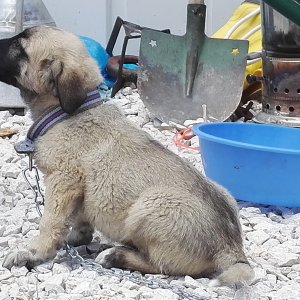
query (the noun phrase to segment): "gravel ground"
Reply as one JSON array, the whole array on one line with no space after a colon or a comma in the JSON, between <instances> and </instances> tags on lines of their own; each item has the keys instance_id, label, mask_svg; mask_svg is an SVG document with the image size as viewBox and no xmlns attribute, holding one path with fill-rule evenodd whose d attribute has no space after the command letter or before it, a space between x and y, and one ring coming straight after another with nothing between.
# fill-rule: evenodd
<instances>
[{"instance_id":1,"label":"gravel ground","mask_svg":"<svg viewBox=\"0 0 300 300\"><path fill-rule=\"evenodd\" d=\"M155 276L145 275L149 278L157 278L176 286L182 286L198 295L200 299L214 299L257 300L261 299L284 300L300 299L300 209L290 209L279 207L262 206L240 202L240 219L243 227L246 253L256 273L256 278L250 286L240 286L216 288L207 288L208 279L201 279L195 280L189 277L173 278L160 275ZM68 258L64 250L60 250L55 259L37 267L29 273L25 267L19 268L14 268L10 271L0 267L0 300L51 299L59 300L70 299L74 300L79 299L183 299L169 290L158 289L154 290L128 281L109 276L102 276L91 270L87 270ZM16 247L21 249L26 242L38 233L39 217L33 202L33 196L22 176L22 170L28 166L28 161L24 156L15 154L13 144L17 141L23 139L31 122L29 116L13 116L7 111L2 111L0 115L0 128L12 128L20 131L10 139L0 139L0 265L7 252ZM179 149L173 144L172 139L174 133L168 130L157 130L150 121L149 115L141 102L137 93L126 87L112 102L121 107L129 119L148 132L161 142L168 148L193 163L198 169L202 170L200 157L195 151ZM91 249L96 247L103 240L100 234L95 234L95 241ZM79 252L84 254L89 250L85 247L78 247ZM192 142L197 143L195 137Z\"/></svg>"}]
</instances>

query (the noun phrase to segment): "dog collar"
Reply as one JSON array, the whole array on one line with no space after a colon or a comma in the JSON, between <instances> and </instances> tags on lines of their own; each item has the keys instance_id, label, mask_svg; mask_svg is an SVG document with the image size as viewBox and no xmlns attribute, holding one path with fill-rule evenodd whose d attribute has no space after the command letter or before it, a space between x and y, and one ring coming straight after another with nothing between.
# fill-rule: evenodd
<instances>
[{"instance_id":1,"label":"dog collar","mask_svg":"<svg viewBox=\"0 0 300 300\"><path fill-rule=\"evenodd\" d=\"M22 154L32 154L34 151L34 142L36 138L45 134L48 130L61 121L70 117L70 115L64 112L61 106L57 106L46 112L35 121L28 131L27 136L25 140L15 144L15 149L17 153ZM77 113L87 110L100 104L104 101L101 97L99 90L98 89L94 91L87 94L87 97L82 105L78 108Z\"/></svg>"}]
</instances>

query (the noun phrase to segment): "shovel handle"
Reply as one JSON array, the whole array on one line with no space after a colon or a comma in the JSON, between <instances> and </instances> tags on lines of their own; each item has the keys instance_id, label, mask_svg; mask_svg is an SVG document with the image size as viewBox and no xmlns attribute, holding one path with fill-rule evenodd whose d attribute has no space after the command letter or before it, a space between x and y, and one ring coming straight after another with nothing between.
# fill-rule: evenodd
<instances>
[{"instance_id":1,"label":"shovel handle","mask_svg":"<svg viewBox=\"0 0 300 300\"><path fill-rule=\"evenodd\" d=\"M202 4L194 4L192 5L188 4L187 15L187 25L185 39L186 37L186 47L187 51L186 62L186 72L185 95L187 97L192 97L194 83L198 67L199 54L203 45L203 41L205 37L205 32L204 34L205 26L206 10L206 6Z\"/></svg>"}]
</instances>

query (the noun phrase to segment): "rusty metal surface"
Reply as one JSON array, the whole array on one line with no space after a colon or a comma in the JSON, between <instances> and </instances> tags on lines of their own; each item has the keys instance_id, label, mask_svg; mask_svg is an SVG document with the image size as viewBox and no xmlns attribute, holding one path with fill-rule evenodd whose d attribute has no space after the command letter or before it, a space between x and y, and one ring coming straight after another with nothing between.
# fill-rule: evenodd
<instances>
[{"instance_id":1,"label":"rusty metal surface","mask_svg":"<svg viewBox=\"0 0 300 300\"><path fill-rule=\"evenodd\" d=\"M277 58L264 56L263 59L263 68L264 72L262 101L264 109L270 113L277 113L286 114L293 117L296 116L300 116L300 58Z\"/></svg>"},{"instance_id":2,"label":"rusty metal surface","mask_svg":"<svg viewBox=\"0 0 300 300\"><path fill-rule=\"evenodd\" d=\"M177 36L150 30L143 30L139 61L138 86L141 97L147 107L156 117L165 122L173 121L181 123L188 119L194 119L205 116L212 121L222 121L228 118L236 109L241 99L248 46L248 41L225 40L208 38L204 33L206 5L188 5L187 32L184 36Z\"/></svg>"},{"instance_id":3,"label":"rusty metal surface","mask_svg":"<svg viewBox=\"0 0 300 300\"><path fill-rule=\"evenodd\" d=\"M300 27L295 24L274 10L266 4L262 4L263 28L263 46L264 48L262 56L263 78L261 78L262 84L262 111L253 120L260 123L270 123L283 125L293 127L300 127Z\"/></svg>"}]
</instances>

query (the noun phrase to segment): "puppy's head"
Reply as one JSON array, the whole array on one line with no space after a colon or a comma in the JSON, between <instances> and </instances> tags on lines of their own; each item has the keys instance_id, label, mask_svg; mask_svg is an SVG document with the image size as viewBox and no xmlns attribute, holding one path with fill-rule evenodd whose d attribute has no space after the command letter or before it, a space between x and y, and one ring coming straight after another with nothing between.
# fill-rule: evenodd
<instances>
[{"instance_id":1,"label":"puppy's head","mask_svg":"<svg viewBox=\"0 0 300 300\"><path fill-rule=\"evenodd\" d=\"M45 96L49 95L51 99L56 99L66 113L72 113L82 104L86 97L87 93L95 89L102 80L97 64L88 54L82 42L77 36L59 29L45 26L38 26L26 30L16 36L9 39L0 40L0 81L18 87L24 94L33 95L32 99L38 99L41 95L45 100ZM29 97L26 101L30 101Z\"/></svg>"}]
</instances>

